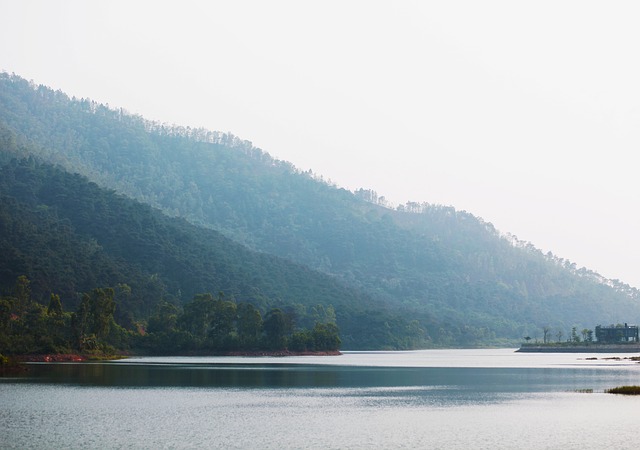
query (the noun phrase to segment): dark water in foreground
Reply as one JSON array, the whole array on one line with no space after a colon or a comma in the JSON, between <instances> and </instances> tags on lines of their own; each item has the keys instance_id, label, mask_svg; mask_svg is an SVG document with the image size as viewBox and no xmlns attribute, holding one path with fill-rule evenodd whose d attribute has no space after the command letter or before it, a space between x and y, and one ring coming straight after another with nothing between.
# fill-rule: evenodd
<instances>
[{"instance_id":1,"label":"dark water in foreground","mask_svg":"<svg viewBox=\"0 0 640 450\"><path fill-rule=\"evenodd\" d=\"M548 448L552 449L635 448L637 428L640 423L640 398L603 394L604 389L626 384L640 384L640 365L623 360L588 360L589 354L517 354L510 350L446 350L413 352L350 353L337 357L264 358L143 358L104 363L32 365L28 376L0 379L0 448L450 448ZM585 389L595 390L590 394L576 392ZM606 359L614 355L597 355Z\"/></svg>"}]
</instances>

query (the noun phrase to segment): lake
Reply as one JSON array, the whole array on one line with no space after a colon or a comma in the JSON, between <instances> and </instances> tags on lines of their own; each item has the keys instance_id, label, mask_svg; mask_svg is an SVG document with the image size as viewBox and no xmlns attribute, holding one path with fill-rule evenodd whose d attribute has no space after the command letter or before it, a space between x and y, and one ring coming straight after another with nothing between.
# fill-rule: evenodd
<instances>
[{"instance_id":1,"label":"lake","mask_svg":"<svg viewBox=\"0 0 640 450\"><path fill-rule=\"evenodd\" d=\"M480 350L431 350L408 352L346 352L342 356L269 358L233 357L146 357L107 362L33 364L24 376L0 378L0 448L87 448L278 448L315 448L548 449L635 448L640 409L640 398L604 394L604 390L615 386L640 383L640 365L627 359L630 355L550 354L514 353L514 349Z\"/></svg>"}]
</instances>

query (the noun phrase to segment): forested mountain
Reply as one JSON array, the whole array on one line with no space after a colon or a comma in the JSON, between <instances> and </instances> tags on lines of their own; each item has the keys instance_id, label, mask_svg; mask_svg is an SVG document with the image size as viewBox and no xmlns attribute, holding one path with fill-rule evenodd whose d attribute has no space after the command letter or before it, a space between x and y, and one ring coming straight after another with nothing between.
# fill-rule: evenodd
<instances>
[{"instance_id":1,"label":"forested mountain","mask_svg":"<svg viewBox=\"0 0 640 450\"><path fill-rule=\"evenodd\" d=\"M474 215L438 205L408 203L392 210L371 190L348 191L328 184L310 172L302 172L229 134L160 124L84 99L70 99L64 93L30 83L18 76L0 75L0 142L4 142L4 158L32 156L85 176L96 183L159 209L165 213L217 231L250 249L279 257L307 267L310 274L321 271L373 302L376 298L419 322L413 326L424 330L426 338L420 345L470 345L540 335L544 326L567 330L573 326L592 327L597 323L636 322L640 316L640 295L637 290L602 277L502 234ZM330 300L339 316L341 308L361 304L348 298ZM396 326L383 318L376 323L383 328ZM141 237L148 229L148 225L140 223L137 228ZM404 344L386 342L382 345L400 347ZM161 260L162 252L151 255Z\"/></svg>"},{"instance_id":2,"label":"forested mountain","mask_svg":"<svg viewBox=\"0 0 640 450\"><path fill-rule=\"evenodd\" d=\"M66 307L72 310L78 307L82 293L104 287L118 287L116 319L131 329L137 323L146 321L163 301L180 306L202 293L221 293L225 298L252 304L263 314L272 308L279 307L290 311L297 325L310 328L326 308L334 309L346 344L356 348L386 345L418 345L422 336L405 332L411 321L400 317L398 311L388 311L381 303L333 278L278 257L252 251L232 241L215 231L192 225L181 219L168 217L150 207L103 189L81 177L32 160L13 161L0 168L0 274L0 284L7 294L22 274L30 279L32 298L45 305L52 293L59 295ZM391 333L379 326L379 315L395 326Z\"/></svg>"}]
</instances>

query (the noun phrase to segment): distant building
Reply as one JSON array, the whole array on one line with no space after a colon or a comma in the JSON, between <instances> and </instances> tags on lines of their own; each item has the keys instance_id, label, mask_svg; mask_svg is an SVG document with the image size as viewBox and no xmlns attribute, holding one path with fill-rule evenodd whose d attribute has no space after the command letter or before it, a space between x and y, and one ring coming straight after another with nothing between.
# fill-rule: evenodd
<instances>
[{"instance_id":1,"label":"distant building","mask_svg":"<svg viewBox=\"0 0 640 450\"><path fill-rule=\"evenodd\" d=\"M614 343L635 342L639 342L639 330L637 325L628 325L626 322L624 325L596 326L595 333L597 341L601 343Z\"/></svg>"}]
</instances>

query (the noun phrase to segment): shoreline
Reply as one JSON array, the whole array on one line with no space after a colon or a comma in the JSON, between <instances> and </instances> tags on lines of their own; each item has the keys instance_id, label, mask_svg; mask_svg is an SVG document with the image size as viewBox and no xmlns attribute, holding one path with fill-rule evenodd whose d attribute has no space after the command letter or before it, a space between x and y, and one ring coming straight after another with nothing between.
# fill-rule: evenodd
<instances>
[{"instance_id":1,"label":"shoreline","mask_svg":"<svg viewBox=\"0 0 640 450\"><path fill-rule=\"evenodd\" d=\"M99 356L84 354L44 354L16 355L12 357L18 364L24 363L71 362L81 362L107 360L124 359L133 356L178 356L219 357L223 356L236 357L278 357L301 356L339 356L343 354L339 350L331 351L292 351L288 350L270 351L233 351L217 353L203 352L192 352L180 354L155 355L137 354L128 354L106 355Z\"/></svg>"},{"instance_id":2,"label":"shoreline","mask_svg":"<svg viewBox=\"0 0 640 450\"><path fill-rule=\"evenodd\" d=\"M524 344L515 352L530 353L640 353L640 344L634 343L630 344L602 344L580 345L563 345L559 344L555 345L546 345Z\"/></svg>"},{"instance_id":3,"label":"shoreline","mask_svg":"<svg viewBox=\"0 0 640 450\"><path fill-rule=\"evenodd\" d=\"M251 357L277 357L300 356L339 356L343 354L339 350L327 351L296 351L283 350L279 351L237 351L225 352L218 354L214 354L200 355L203 356L228 356Z\"/></svg>"}]
</instances>

